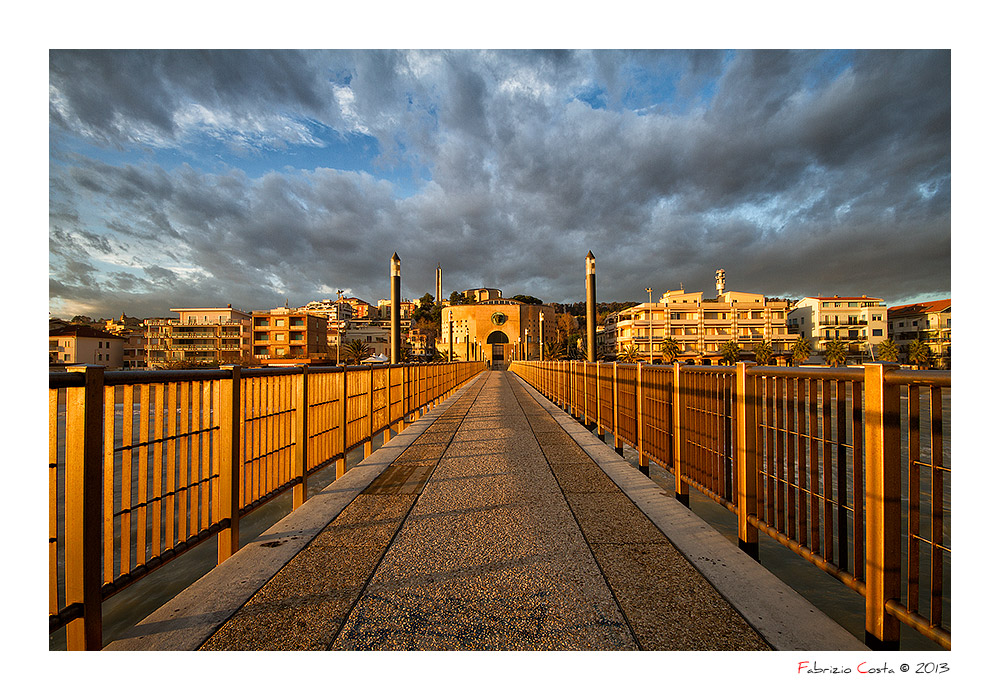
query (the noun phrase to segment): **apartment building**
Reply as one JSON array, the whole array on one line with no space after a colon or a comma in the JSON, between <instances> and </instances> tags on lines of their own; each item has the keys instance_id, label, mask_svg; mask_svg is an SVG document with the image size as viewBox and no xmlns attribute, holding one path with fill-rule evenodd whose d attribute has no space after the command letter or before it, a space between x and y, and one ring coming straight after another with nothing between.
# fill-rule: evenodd
<instances>
[{"instance_id":1,"label":"apartment building","mask_svg":"<svg viewBox=\"0 0 1000 700\"><path fill-rule=\"evenodd\" d=\"M59 329L50 331L49 342L49 365L79 364L100 365L109 370L117 370L123 368L123 352L124 342L121 337L86 325L69 325Z\"/></svg>"},{"instance_id":2,"label":"apartment building","mask_svg":"<svg viewBox=\"0 0 1000 700\"><path fill-rule=\"evenodd\" d=\"M814 358L821 361L828 340L843 340L848 346L848 362L858 363L871 360L876 354L875 346L888 338L887 325L887 309L883 299L864 296L842 296L804 297L793 306L788 315L789 330L801 335L810 341Z\"/></svg>"},{"instance_id":3,"label":"apartment building","mask_svg":"<svg viewBox=\"0 0 1000 700\"><path fill-rule=\"evenodd\" d=\"M123 349L122 368L126 370L143 369L147 367L146 348L146 328L143 319L122 314L119 319L109 319L105 321L105 331L123 339Z\"/></svg>"},{"instance_id":4,"label":"apartment building","mask_svg":"<svg viewBox=\"0 0 1000 700\"><path fill-rule=\"evenodd\" d=\"M950 369L951 339L951 299L890 307L888 311L888 336L902 350L914 340L919 339L928 344L934 356L935 364L938 368Z\"/></svg>"},{"instance_id":5,"label":"apartment building","mask_svg":"<svg viewBox=\"0 0 1000 700\"><path fill-rule=\"evenodd\" d=\"M390 326L381 324L353 321L346 325L341 331L337 341L343 345L347 345L356 340L360 341L368 345L373 355L381 354L388 357L391 351ZM339 356L340 362L345 362L345 357L342 351ZM336 352L336 348L332 348L332 352Z\"/></svg>"},{"instance_id":6,"label":"apartment building","mask_svg":"<svg viewBox=\"0 0 1000 700\"><path fill-rule=\"evenodd\" d=\"M340 300L349 304L352 309L352 318L356 320L375 320L378 316L378 308L359 298L353 297L350 297Z\"/></svg>"},{"instance_id":7,"label":"apartment building","mask_svg":"<svg viewBox=\"0 0 1000 700\"><path fill-rule=\"evenodd\" d=\"M327 360L327 320L325 316L301 311L286 306L264 311L254 311L252 315L252 355L266 365L270 359L286 361L290 359L305 363Z\"/></svg>"},{"instance_id":8,"label":"apartment building","mask_svg":"<svg viewBox=\"0 0 1000 700\"><path fill-rule=\"evenodd\" d=\"M722 359L722 346L731 341L736 342L745 358L753 358L753 346L762 341L770 342L776 359L787 354L798 336L787 328L788 303L784 301L769 301L761 294L738 292L722 292L715 298L705 299L702 292L686 292L681 289L666 291L658 302L644 303L608 316L605 320L605 333L609 342L614 339L614 354L619 354L626 346L634 346L643 360L654 362L662 360L661 345L668 336L676 340L680 348L679 361L700 364L718 364Z\"/></svg>"},{"instance_id":9,"label":"apartment building","mask_svg":"<svg viewBox=\"0 0 1000 700\"><path fill-rule=\"evenodd\" d=\"M400 300L400 317L401 323L406 322L408 326L409 318L410 320L416 307L415 303L409 300ZM381 298L378 302L378 307L377 316L379 320L391 322L391 300Z\"/></svg>"},{"instance_id":10,"label":"apartment building","mask_svg":"<svg viewBox=\"0 0 1000 700\"><path fill-rule=\"evenodd\" d=\"M250 334L251 314L229 307L207 307L175 308L170 311L178 314L179 319L149 319L145 320L146 365L151 368L162 368L178 362L219 365L239 363L244 353L250 347Z\"/></svg>"}]
</instances>

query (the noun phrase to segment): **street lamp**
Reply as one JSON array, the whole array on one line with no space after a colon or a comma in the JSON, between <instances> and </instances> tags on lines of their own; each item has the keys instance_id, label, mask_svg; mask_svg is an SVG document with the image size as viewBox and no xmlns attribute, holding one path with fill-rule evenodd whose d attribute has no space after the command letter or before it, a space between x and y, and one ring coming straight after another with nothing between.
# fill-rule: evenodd
<instances>
[{"instance_id":1,"label":"street lamp","mask_svg":"<svg viewBox=\"0 0 1000 700\"><path fill-rule=\"evenodd\" d=\"M340 351L342 339L341 332L341 317L340 319L342 308L342 295L345 290L339 289L337 290L338 298L338 302L335 308L336 327L337 335L337 364L340 365Z\"/></svg>"},{"instance_id":2,"label":"street lamp","mask_svg":"<svg viewBox=\"0 0 1000 700\"><path fill-rule=\"evenodd\" d=\"M645 288L649 296L649 308L648 312L649 314L647 324L647 331L649 335L649 341L650 363L653 364L653 349L652 326L652 320L653 316L652 311L652 303L651 298L652 288Z\"/></svg>"},{"instance_id":3,"label":"street lamp","mask_svg":"<svg viewBox=\"0 0 1000 700\"><path fill-rule=\"evenodd\" d=\"M539 326L539 360L540 362L544 360L544 355L543 351L544 345L544 331L543 333L544 325L544 313L540 313Z\"/></svg>"}]
</instances>

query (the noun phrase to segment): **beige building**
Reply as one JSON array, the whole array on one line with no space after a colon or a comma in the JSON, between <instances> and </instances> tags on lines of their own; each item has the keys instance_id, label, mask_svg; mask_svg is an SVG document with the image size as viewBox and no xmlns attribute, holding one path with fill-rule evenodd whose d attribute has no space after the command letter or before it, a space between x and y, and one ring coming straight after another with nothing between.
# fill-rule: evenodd
<instances>
[{"instance_id":1,"label":"beige building","mask_svg":"<svg viewBox=\"0 0 1000 700\"><path fill-rule=\"evenodd\" d=\"M919 338L929 346L934 356L935 366L947 369L951 367L951 299L933 301L892 307L888 308L888 335L902 351L900 359L905 360L905 348L914 340Z\"/></svg>"},{"instance_id":2,"label":"beige building","mask_svg":"<svg viewBox=\"0 0 1000 700\"><path fill-rule=\"evenodd\" d=\"M145 321L146 363L149 368L161 368L174 362L192 362L218 365L239 363L243 355L250 347L251 314L228 307L213 307L178 308L170 310L178 315L179 319L150 319Z\"/></svg>"},{"instance_id":3,"label":"beige building","mask_svg":"<svg viewBox=\"0 0 1000 700\"><path fill-rule=\"evenodd\" d=\"M437 347L446 357L450 346L459 360L483 359L496 363L509 362L515 359L540 359L539 337L544 332L544 341L554 343L556 339L556 314L552 306L527 304L502 298L498 290L483 289L466 292L480 291L484 300L474 304L462 304L450 305L442 310L442 322L441 339Z\"/></svg>"},{"instance_id":4,"label":"beige building","mask_svg":"<svg viewBox=\"0 0 1000 700\"><path fill-rule=\"evenodd\" d=\"M614 338L614 354L620 353L628 346L635 346L641 359L654 362L662 361L661 345L668 336L677 341L680 348L679 361L700 364L718 364L722 359L722 347L729 342L736 342L746 359L753 357L753 346L762 341L771 342L774 355L778 357L788 352L798 335L789 332L787 325L788 303L783 301L767 301L763 294L724 291L716 298L705 300L702 292L686 292L682 289L665 292L658 302L644 303L609 316L605 321L606 348Z\"/></svg>"},{"instance_id":5,"label":"beige building","mask_svg":"<svg viewBox=\"0 0 1000 700\"><path fill-rule=\"evenodd\" d=\"M109 370L118 370L123 368L123 339L111 333L83 325L71 325L58 330L50 331L49 342L49 361L50 365L76 364L100 365Z\"/></svg>"},{"instance_id":6,"label":"beige building","mask_svg":"<svg viewBox=\"0 0 1000 700\"><path fill-rule=\"evenodd\" d=\"M861 296L806 297L797 302L789 312L789 329L810 341L814 359L822 359L827 341L840 340L848 344L848 361L857 363L868 361L877 356L875 346L888 338L887 325L887 309L883 299Z\"/></svg>"}]
</instances>

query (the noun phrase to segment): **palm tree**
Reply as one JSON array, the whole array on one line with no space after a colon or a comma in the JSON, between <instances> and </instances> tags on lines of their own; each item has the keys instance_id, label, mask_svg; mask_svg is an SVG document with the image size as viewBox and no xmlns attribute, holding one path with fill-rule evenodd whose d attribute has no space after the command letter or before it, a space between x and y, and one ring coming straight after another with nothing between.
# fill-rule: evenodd
<instances>
[{"instance_id":1,"label":"palm tree","mask_svg":"<svg viewBox=\"0 0 1000 700\"><path fill-rule=\"evenodd\" d=\"M762 365L768 365L773 357L773 347L770 341L760 341L753 346L753 350L757 364Z\"/></svg>"},{"instance_id":2,"label":"palm tree","mask_svg":"<svg viewBox=\"0 0 1000 700\"><path fill-rule=\"evenodd\" d=\"M741 350L738 344L735 341L729 340L721 347L721 351L723 362L728 365L735 365L739 359Z\"/></svg>"},{"instance_id":3,"label":"palm tree","mask_svg":"<svg viewBox=\"0 0 1000 700\"><path fill-rule=\"evenodd\" d=\"M563 343L553 342L546 342L544 345L544 360L561 360L566 358L567 354L566 348Z\"/></svg>"},{"instance_id":4,"label":"palm tree","mask_svg":"<svg viewBox=\"0 0 1000 700\"><path fill-rule=\"evenodd\" d=\"M793 343L790 349L790 358L793 365L798 365L808 359L811 354L811 346L808 340L801 336Z\"/></svg>"},{"instance_id":5,"label":"palm tree","mask_svg":"<svg viewBox=\"0 0 1000 700\"><path fill-rule=\"evenodd\" d=\"M848 348L844 341L837 339L826 341L824 353L828 365L834 367L846 364L846 359L848 355Z\"/></svg>"},{"instance_id":6,"label":"palm tree","mask_svg":"<svg viewBox=\"0 0 1000 700\"><path fill-rule=\"evenodd\" d=\"M359 339L355 339L344 345L343 350L344 355L350 364L359 365L365 359L371 355L371 348L367 343Z\"/></svg>"},{"instance_id":7,"label":"palm tree","mask_svg":"<svg viewBox=\"0 0 1000 700\"><path fill-rule=\"evenodd\" d=\"M897 362L899 355L899 348L892 339L886 339L877 346L877 356L880 361L891 362Z\"/></svg>"},{"instance_id":8,"label":"palm tree","mask_svg":"<svg viewBox=\"0 0 1000 700\"><path fill-rule=\"evenodd\" d=\"M925 342L919 339L916 339L909 344L907 352L909 364L916 364L918 368L923 368L931 364L933 356L931 349Z\"/></svg>"},{"instance_id":9,"label":"palm tree","mask_svg":"<svg viewBox=\"0 0 1000 700\"><path fill-rule=\"evenodd\" d=\"M669 336L661 343L661 351L663 358L667 364L673 364L681 352L681 347L677 340L671 336Z\"/></svg>"},{"instance_id":10,"label":"palm tree","mask_svg":"<svg viewBox=\"0 0 1000 700\"><path fill-rule=\"evenodd\" d=\"M641 353L638 347L634 345L625 345L618 354L618 359L624 362L630 363L634 363L638 361Z\"/></svg>"}]
</instances>

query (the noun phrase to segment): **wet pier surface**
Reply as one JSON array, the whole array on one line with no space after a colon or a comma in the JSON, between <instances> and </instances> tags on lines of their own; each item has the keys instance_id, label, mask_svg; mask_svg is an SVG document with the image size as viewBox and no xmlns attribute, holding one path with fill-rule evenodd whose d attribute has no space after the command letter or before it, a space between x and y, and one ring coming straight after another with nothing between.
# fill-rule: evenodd
<instances>
[{"instance_id":1,"label":"wet pier surface","mask_svg":"<svg viewBox=\"0 0 1000 700\"><path fill-rule=\"evenodd\" d=\"M108 648L117 649L294 650L765 650L775 648L864 648L792 592L773 585L772 576L709 529L646 478L510 373L484 372L444 403L306 504Z\"/></svg>"}]
</instances>

